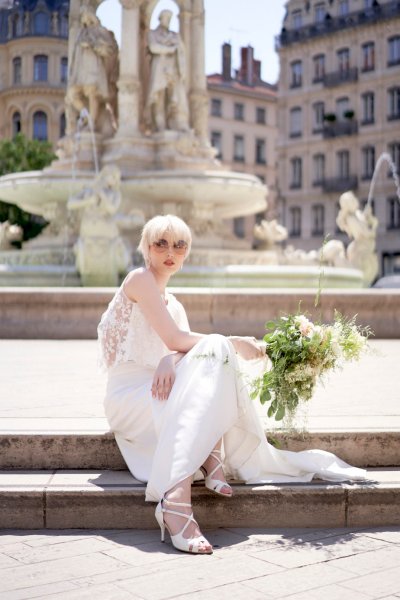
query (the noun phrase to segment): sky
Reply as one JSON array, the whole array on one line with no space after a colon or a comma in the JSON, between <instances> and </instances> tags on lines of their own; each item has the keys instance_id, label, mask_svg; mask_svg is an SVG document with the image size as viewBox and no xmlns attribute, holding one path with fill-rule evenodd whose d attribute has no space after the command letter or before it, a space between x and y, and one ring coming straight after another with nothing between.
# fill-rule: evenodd
<instances>
[{"instance_id":1,"label":"sky","mask_svg":"<svg viewBox=\"0 0 400 600\"><path fill-rule=\"evenodd\" d=\"M233 67L238 69L240 47L250 45L255 48L255 58L262 61L262 78L266 81L273 83L277 81L279 73L278 57L274 49L274 40L281 28L286 0L205 0L206 22L206 74L221 72L221 47L224 42L232 43ZM118 42L120 41L121 6L118 0L107 0L100 5L97 13L104 26L114 31ZM171 0L160 0L153 15L152 27L157 27L157 16L162 9L169 8L176 14L178 9L176 3ZM171 22L171 29L178 29L177 19Z\"/></svg>"}]
</instances>

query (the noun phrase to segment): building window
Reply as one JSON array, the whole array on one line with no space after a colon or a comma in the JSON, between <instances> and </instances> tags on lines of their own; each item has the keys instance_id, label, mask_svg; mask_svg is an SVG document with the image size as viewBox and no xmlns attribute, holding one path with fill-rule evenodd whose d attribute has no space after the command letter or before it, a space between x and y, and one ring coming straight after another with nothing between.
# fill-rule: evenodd
<instances>
[{"instance_id":1,"label":"building window","mask_svg":"<svg viewBox=\"0 0 400 600\"><path fill-rule=\"evenodd\" d=\"M292 88L301 87L302 83L302 61L296 61L291 63L291 80L290 87Z\"/></svg>"},{"instance_id":2,"label":"building window","mask_svg":"<svg viewBox=\"0 0 400 600\"><path fill-rule=\"evenodd\" d=\"M348 113L349 109L349 98L347 97L343 97L336 100L336 111L337 119L341 121L345 120L346 118L346 114Z\"/></svg>"},{"instance_id":3,"label":"building window","mask_svg":"<svg viewBox=\"0 0 400 600\"><path fill-rule=\"evenodd\" d=\"M387 230L394 229L400 229L400 200L395 196L387 199Z\"/></svg>"},{"instance_id":4,"label":"building window","mask_svg":"<svg viewBox=\"0 0 400 600\"><path fill-rule=\"evenodd\" d=\"M21 84L22 78L22 62L21 57L15 57L12 62L13 64L13 83L16 85Z\"/></svg>"},{"instance_id":5,"label":"building window","mask_svg":"<svg viewBox=\"0 0 400 600\"><path fill-rule=\"evenodd\" d=\"M12 35L13 37L17 37L22 35L22 28L23 22L21 17L17 14L15 14L12 19Z\"/></svg>"},{"instance_id":6,"label":"building window","mask_svg":"<svg viewBox=\"0 0 400 600\"><path fill-rule=\"evenodd\" d=\"M296 137L300 137L302 134L302 109L299 107L295 107L290 110L290 138Z\"/></svg>"},{"instance_id":7,"label":"building window","mask_svg":"<svg viewBox=\"0 0 400 600\"><path fill-rule=\"evenodd\" d=\"M215 148L217 149L217 153L216 157L218 158L222 158L222 136L221 132L216 131L212 131L211 134L211 145Z\"/></svg>"},{"instance_id":8,"label":"building window","mask_svg":"<svg viewBox=\"0 0 400 600\"><path fill-rule=\"evenodd\" d=\"M294 29L298 29L302 27L302 11L300 10L294 10L292 14L292 19L293 27Z\"/></svg>"},{"instance_id":9,"label":"building window","mask_svg":"<svg viewBox=\"0 0 400 600\"><path fill-rule=\"evenodd\" d=\"M244 137L240 135L235 135L234 138L234 155L233 157L234 161L243 162L245 161L245 156Z\"/></svg>"},{"instance_id":10,"label":"building window","mask_svg":"<svg viewBox=\"0 0 400 600\"><path fill-rule=\"evenodd\" d=\"M364 0L364 9L368 9L373 7L374 0Z\"/></svg>"},{"instance_id":11,"label":"building window","mask_svg":"<svg viewBox=\"0 0 400 600\"><path fill-rule=\"evenodd\" d=\"M362 109L363 113L362 123L363 125L368 124L374 123L374 111L375 107L374 94L373 92L367 92L362 95Z\"/></svg>"},{"instance_id":12,"label":"building window","mask_svg":"<svg viewBox=\"0 0 400 600\"><path fill-rule=\"evenodd\" d=\"M290 217L289 232L290 237L301 237L301 207L292 206L289 210Z\"/></svg>"},{"instance_id":13,"label":"building window","mask_svg":"<svg viewBox=\"0 0 400 600\"><path fill-rule=\"evenodd\" d=\"M48 77L48 57L44 55L36 55L34 58L34 81L47 81Z\"/></svg>"},{"instance_id":14,"label":"building window","mask_svg":"<svg viewBox=\"0 0 400 600\"><path fill-rule=\"evenodd\" d=\"M21 120L21 115L19 112L15 112L12 117L12 136L13 138L19 133L22 131Z\"/></svg>"},{"instance_id":15,"label":"building window","mask_svg":"<svg viewBox=\"0 0 400 600\"><path fill-rule=\"evenodd\" d=\"M264 139L256 139L256 145L255 149L256 159L256 163L259 164L265 165L266 163L266 143Z\"/></svg>"},{"instance_id":16,"label":"building window","mask_svg":"<svg viewBox=\"0 0 400 600\"><path fill-rule=\"evenodd\" d=\"M319 82L323 80L325 75L325 56L324 54L320 54L313 57L313 63L314 73L313 82Z\"/></svg>"},{"instance_id":17,"label":"building window","mask_svg":"<svg viewBox=\"0 0 400 600\"><path fill-rule=\"evenodd\" d=\"M317 4L316 4L314 9L315 21L317 23L323 23L326 15L325 3L321 2Z\"/></svg>"},{"instance_id":18,"label":"building window","mask_svg":"<svg viewBox=\"0 0 400 600\"><path fill-rule=\"evenodd\" d=\"M234 228L234 232L237 237L243 239L245 236L245 218L243 217L237 217L233 219Z\"/></svg>"},{"instance_id":19,"label":"building window","mask_svg":"<svg viewBox=\"0 0 400 600\"><path fill-rule=\"evenodd\" d=\"M47 116L45 112L41 111L36 111L33 116L33 139L41 141L47 141L48 137L47 126Z\"/></svg>"},{"instance_id":20,"label":"building window","mask_svg":"<svg viewBox=\"0 0 400 600\"><path fill-rule=\"evenodd\" d=\"M59 137L61 138L65 136L66 130L66 118L65 113L62 113L60 117L59 128Z\"/></svg>"},{"instance_id":21,"label":"building window","mask_svg":"<svg viewBox=\"0 0 400 600\"><path fill-rule=\"evenodd\" d=\"M60 79L61 83L65 83L67 82L68 74L68 58L66 57L62 57L60 63Z\"/></svg>"},{"instance_id":22,"label":"building window","mask_svg":"<svg viewBox=\"0 0 400 600\"><path fill-rule=\"evenodd\" d=\"M211 115L217 117L222 117L222 99L212 98L211 101Z\"/></svg>"},{"instance_id":23,"label":"building window","mask_svg":"<svg viewBox=\"0 0 400 600\"><path fill-rule=\"evenodd\" d=\"M394 36L388 40L388 66L396 65L400 63L400 36Z\"/></svg>"},{"instance_id":24,"label":"building window","mask_svg":"<svg viewBox=\"0 0 400 600\"><path fill-rule=\"evenodd\" d=\"M319 186L324 182L325 178L325 156L322 154L316 154L313 158L313 186Z\"/></svg>"},{"instance_id":25,"label":"building window","mask_svg":"<svg viewBox=\"0 0 400 600\"><path fill-rule=\"evenodd\" d=\"M325 229L325 209L323 205L320 204L312 206L312 235L317 236L323 236Z\"/></svg>"},{"instance_id":26,"label":"building window","mask_svg":"<svg viewBox=\"0 0 400 600\"><path fill-rule=\"evenodd\" d=\"M33 18L33 31L35 35L49 35L50 26L49 15L46 13L41 11L36 13Z\"/></svg>"},{"instance_id":27,"label":"building window","mask_svg":"<svg viewBox=\"0 0 400 600\"><path fill-rule=\"evenodd\" d=\"M399 175L400 171L400 142L396 142L389 144L388 149L389 147L389 152L390 154L396 170ZM388 174L389 178L390 177L392 176L391 169Z\"/></svg>"},{"instance_id":28,"label":"building window","mask_svg":"<svg viewBox=\"0 0 400 600\"><path fill-rule=\"evenodd\" d=\"M266 124L266 112L265 108L257 107L256 110L256 123L259 124Z\"/></svg>"},{"instance_id":29,"label":"building window","mask_svg":"<svg viewBox=\"0 0 400 600\"><path fill-rule=\"evenodd\" d=\"M68 14L63 14L61 17L61 23L60 32L62 37L68 37L69 33L69 27L68 18Z\"/></svg>"},{"instance_id":30,"label":"building window","mask_svg":"<svg viewBox=\"0 0 400 600\"><path fill-rule=\"evenodd\" d=\"M345 180L349 179L350 175L350 154L348 150L342 150L337 153L337 174L339 179Z\"/></svg>"},{"instance_id":31,"label":"building window","mask_svg":"<svg viewBox=\"0 0 400 600\"><path fill-rule=\"evenodd\" d=\"M290 189L298 189L302 187L302 159L298 157L294 157L296 158L291 159L291 180Z\"/></svg>"},{"instance_id":32,"label":"building window","mask_svg":"<svg viewBox=\"0 0 400 600\"><path fill-rule=\"evenodd\" d=\"M374 42L369 42L362 45L362 71L370 71L375 69L375 46Z\"/></svg>"},{"instance_id":33,"label":"building window","mask_svg":"<svg viewBox=\"0 0 400 600\"><path fill-rule=\"evenodd\" d=\"M388 116L388 120L400 119L400 87L395 87L388 90L388 107L389 111Z\"/></svg>"},{"instance_id":34,"label":"building window","mask_svg":"<svg viewBox=\"0 0 400 600\"><path fill-rule=\"evenodd\" d=\"M243 121L244 119L244 105L241 103L234 103L234 119L237 120Z\"/></svg>"},{"instance_id":35,"label":"building window","mask_svg":"<svg viewBox=\"0 0 400 600\"><path fill-rule=\"evenodd\" d=\"M340 0L339 5L339 16L347 16L349 13L349 0Z\"/></svg>"},{"instance_id":36,"label":"building window","mask_svg":"<svg viewBox=\"0 0 400 600\"><path fill-rule=\"evenodd\" d=\"M350 69L350 50L347 48L342 48L344 49L340 49L337 53L338 67L339 72L345 77L348 73Z\"/></svg>"},{"instance_id":37,"label":"building window","mask_svg":"<svg viewBox=\"0 0 400 600\"><path fill-rule=\"evenodd\" d=\"M317 102L313 104L313 133L318 133L322 131L324 123L325 106L324 102Z\"/></svg>"},{"instance_id":38,"label":"building window","mask_svg":"<svg viewBox=\"0 0 400 600\"><path fill-rule=\"evenodd\" d=\"M374 173L375 165L375 147L371 146L367 146L362 149L362 162L363 168L362 175L362 179L370 179Z\"/></svg>"}]
</instances>

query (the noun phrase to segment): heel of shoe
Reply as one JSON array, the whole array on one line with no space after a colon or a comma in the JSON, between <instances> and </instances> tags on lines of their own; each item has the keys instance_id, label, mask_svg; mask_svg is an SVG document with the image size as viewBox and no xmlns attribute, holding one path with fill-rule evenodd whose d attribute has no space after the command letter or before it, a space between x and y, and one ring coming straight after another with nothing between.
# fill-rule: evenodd
<instances>
[{"instance_id":1,"label":"heel of shoe","mask_svg":"<svg viewBox=\"0 0 400 600\"><path fill-rule=\"evenodd\" d=\"M160 527L161 533L161 542L165 542L165 526L161 502L160 501L156 508L155 515L157 521Z\"/></svg>"}]
</instances>

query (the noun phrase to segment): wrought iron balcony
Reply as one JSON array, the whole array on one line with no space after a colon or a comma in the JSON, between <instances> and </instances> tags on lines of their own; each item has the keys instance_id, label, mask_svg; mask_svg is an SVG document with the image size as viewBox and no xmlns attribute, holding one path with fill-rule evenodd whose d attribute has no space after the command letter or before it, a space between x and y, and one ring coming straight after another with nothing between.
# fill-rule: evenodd
<instances>
[{"instance_id":1,"label":"wrought iron balcony","mask_svg":"<svg viewBox=\"0 0 400 600\"><path fill-rule=\"evenodd\" d=\"M323 83L324 87L333 87L347 83L354 82L358 80L358 68L355 67L344 70L340 70L330 73L325 74L323 79Z\"/></svg>"},{"instance_id":2,"label":"wrought iron balcony","mask_svg":"<svg viewBox=\"0 0 400 600\"><path fill-rule=\"evenodd\" d=\"M353 175L345 178L340 177L325 179L322 185L323 192L327 193L338 192L355 191L358 187L358 177Z\"/></svg>"},{"instance_id":3,"label":"wrought iron balcony","mask_svg":"<svg viewBox=\"0 0 400 600\"><path fill-rule=\"evenodd\" d=\"M326 139L333 138L346 135L352 135L358 133L358 121L354 119L350 119L342 121L337 121L324 125L323 132L323 138Z\"/></svg>"},{"instance_id":4,"label":"wrought iron balcony","mask_svg":"<svg viewBox=\"0 0 400 600\"><path fill-rule=\"evenodd\" d=\"M294 43L307 41L311 38L332 34L341 30L374 23L400 15L400 4L398 0L393 0L391 2L358 11L352 12L345 16L333 16L327 15L325 19L322 23L312 23L297 29L289 30L283 29L280 35L276 37L276 49L287 46Z\"/></svg>"}]
</instances>

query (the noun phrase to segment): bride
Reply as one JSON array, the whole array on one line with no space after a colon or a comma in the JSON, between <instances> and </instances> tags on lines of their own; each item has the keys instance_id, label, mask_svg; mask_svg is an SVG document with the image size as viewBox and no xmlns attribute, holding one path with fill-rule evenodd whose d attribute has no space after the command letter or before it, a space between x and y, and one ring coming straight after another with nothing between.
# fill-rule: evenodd
<instances>
[{"instance_id":1,"label":"bride","mask_svg":"<svg viewBox=\"0 0 400 600\"><path fill-rule=\"evenodd\" d=\"M314 476L332 481L365 479L365 471L348 465L332 454L321 450L293 452L276 449L268 443L254 406L249 397L243 377L248 366L265 358L265 352L255 338L196 333L191 331L184 308L166 288L170 277L181 268L190 251L192 236L187 225L176 216L154 216L144 227L139 247L146 265L129 273L111 301L98 326L101 365L109 372L104 404L106 416L128 468L136 479L147 482L146 500L157 502L155 515L161 529L162 541L167 528L174 547L184 552L210 554L213 548L201 532L191 509L191 485L194 477L202 471L206 488L229 499L234 492L225 479L225 474L248 483L293 482L310 481Z\"/></svg>"}]
</instances>

